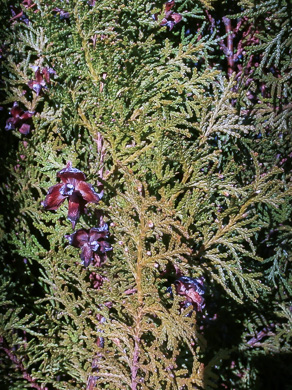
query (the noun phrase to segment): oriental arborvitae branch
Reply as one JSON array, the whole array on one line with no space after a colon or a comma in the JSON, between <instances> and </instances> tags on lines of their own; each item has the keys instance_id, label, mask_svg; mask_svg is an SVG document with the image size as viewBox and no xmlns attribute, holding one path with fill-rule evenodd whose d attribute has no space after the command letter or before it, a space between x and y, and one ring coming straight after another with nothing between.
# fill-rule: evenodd
<instances>
[{"instance_id":1,"label":"oriental arborvitae branch","mask_svg":"<svg viewBox=\"0 0 292 390\"><path fill-rule=\"evenodd\" d=\"M227 233L240 221L247 216L247 211L248 207L254 202L252 200L248 200L244 205L242 205L238 214L230 219L229 223L224 226L220 227L215 235L208 241L203 243L197 252L198 253L194 253L193 257L196 258L200 257L209 248L213 245L223 236Z\"/></svg>"},{"instance_id":2,"label":"oriental arborvitae branch","mask_svg":"<svg viewBox=\"0 0 292 390\"><path fill-rule=\"evenodd\" d=\"M74 12L75 20L77 31L79 35L82 42L82 50L84 53L85 61L89 71L90 75L95 86L97 86L100 81L100 77L98 73L96 72L94 67L92 63L92 60L88 42L84 37L83 28L81 24L79 14L78 16L78 11L77 7L75 7Z\"/></svg>"}]
</instances>

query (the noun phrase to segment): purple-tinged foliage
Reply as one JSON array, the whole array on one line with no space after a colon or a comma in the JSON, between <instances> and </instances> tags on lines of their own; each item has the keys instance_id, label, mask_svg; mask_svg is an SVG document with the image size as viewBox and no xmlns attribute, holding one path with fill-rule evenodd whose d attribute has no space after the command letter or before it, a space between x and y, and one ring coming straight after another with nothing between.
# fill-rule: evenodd
<instances>
[{"instance_id":1,"label":"purple-tinged foliage","mask_svg":"<svg viewBox=\"0 0 292 390\"><path fill-rule=\"evenodd\" d=\"M69 12L66 12L65 10L58 8L54 8L53 11L54 12L58 13L60 17L61 20L68 19L70 18L70 16Z\"/></svg>"},{"instance_id":2,"label":"purple-tinged foliage","mask_svg":"<svg viewBox=\"0 0 292 390\"><path fill-rule=\"evenodd\" d=\"M11 17L10 21L14 21L18 20L28 25L29 24L29 20L27 16L20 7L14 6L15 5L10 5L10 9L12 14L12 19ZM27 9L33 8L36 4L31 0L23 0L23 2L21 4Z\"/></svg>"}]
</instances>

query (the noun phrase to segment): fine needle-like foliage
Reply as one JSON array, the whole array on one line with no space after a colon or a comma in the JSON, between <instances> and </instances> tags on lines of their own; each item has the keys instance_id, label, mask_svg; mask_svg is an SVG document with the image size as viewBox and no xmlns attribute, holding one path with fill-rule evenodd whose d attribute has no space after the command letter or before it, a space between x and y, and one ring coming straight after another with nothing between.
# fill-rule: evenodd
<instances>
[{"instance_id":1,"label":"fine needle-like foliage","mask_svg":"<svg viewBox=\"0 0 292 390\"><path fill-rule=\"evenodd\" d=\"M1 107L4 116L1 123L2 165L0 240L3 253L1 287L0 349L1 385L6 389L109 389L154 390L236 388L262 389L260 356L268 360L285 354L291 360L291 159L291 109L289 83L291 76L289 29L291 25L285 1L215 1L67 0L16 1L2 0Z\"/></svg>"}]
</instances>

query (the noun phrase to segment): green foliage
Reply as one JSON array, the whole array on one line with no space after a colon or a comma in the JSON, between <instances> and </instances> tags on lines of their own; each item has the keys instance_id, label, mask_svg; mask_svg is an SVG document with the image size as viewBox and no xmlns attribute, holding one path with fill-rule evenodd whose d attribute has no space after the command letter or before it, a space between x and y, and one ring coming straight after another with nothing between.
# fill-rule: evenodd
<instances>
[{"instance_id":1,"label":"green foliage","mask_svg":"<svg viewBox=\"0 0 292 390\"><path fill-rule=\"evenodd\" d=\"M250 73L228 77L216 53L219 43L227 36L214 29L207 29L207 12L231 13L227 1L219 11L216 1L178 1L173 12L182 12L183 20L170 31L150 16L163 10L163 2L127 1L38 1L31 7L20 6L31 22L4 19L3 46L3 108L8 111L16 101L23 110L33 112L33 132L21 135L17 129L0 133L7 150L3 156L1 238L3 275L1 333L3 380L4 388L89 389L209 389L224 385L239 389L256 387L260 371L253 363L257 357L291 352L291 237L291 180L288 157L291 150L289 88L289 24L286 2L273 0L257 6L251 1L241 1L242 14L260 26L256 34L258 44L248 46L242 66L248 73L252 59L258 54L261 63ZM80 263L80 249L69 245L64 236L72 233L67 200L55 211L45 211L41 204L49 188L57 182L56 175L69 161L83 171L94 188L103 185L105 194L101 202L87 205L87 211L78 221L76 229L96 227L103 221L110 225L112 252L102 257L100 268L93 262L87 269ZM181 275L206 278L206 306L202 314L185 304L185 298L176 291L174 282ZM29 86L37 68L51 68L56 72L37 95ZM247 98L247 91L258 94L263 83L268 92L254 107ZM276 69L276 75L266 74L271 65ZM195 21L197 27L187 33L187 27ZM9 1L4 1L4 7L9 13ZM69 17L61 17L61 9Z\"/></svg>"}]
</instances>

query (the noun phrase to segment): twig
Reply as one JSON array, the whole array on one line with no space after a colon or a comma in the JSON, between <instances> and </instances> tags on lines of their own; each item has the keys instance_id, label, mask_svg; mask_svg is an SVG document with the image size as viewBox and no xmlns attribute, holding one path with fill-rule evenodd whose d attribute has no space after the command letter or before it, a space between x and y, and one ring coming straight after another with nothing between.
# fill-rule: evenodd
<instances>
[{"instance_id":1,"label":"twig","mask_svg":"<svg viewBox=\"0 0 292 390\"><path fill-rule=\"evenodd\" d=\"M234 59L233 52L234 50L233 45L234 33L232 29L231 21L229 18L225 17L222 18L222 19L225 26L226 33L228 34L227 37L227 53L224 53L227 55L228 67L228 76L230 77L232 74L234 70Z\"/></svg>"},{"instance_id":2,"label":"twig","mask_svg":"<svg viewBox=\"0 0 292 390\"><path fill-rule=\"evenodd\" d=\"M132 382L131 386L131 390L136 390L137 388L137 376L139 365L140 346L139 348L140 340L140 330L141 314L142 316L141 309L138 314L136 325L136 328L134 338L134 350L132 362L131 371Z\"/></svg>"},{"instance_id":3,"label":"twig","mask_svg":"<svg viewBox=\"0 0 292 390\"><path fill-rule=\"evenodd\" d=\"M12 352L9 348L4 346L4 341L3 337L0 337L0 342L3 346L1 347L8 357L22 373L23 378L29 382L31 387L38 390L48 390L48 388L40 385L36 383L36 379L31 376L26 370L20 359L18 359L16 355L12 353Z\"/></svg>"},{"instance_id":4,"label":"twig","mask_svg":"<svg viewBox=\"0 0 292 390\"><path fill-rule=\"evenodd\" d=\"M274 336L274 333L272 332L270 327L266 328L265 328L261 331L254 337L250 339L247 343L250 347L258 346L260 346L256 344L263 338L267 336Z\"/></svg>"}]
</instances>

